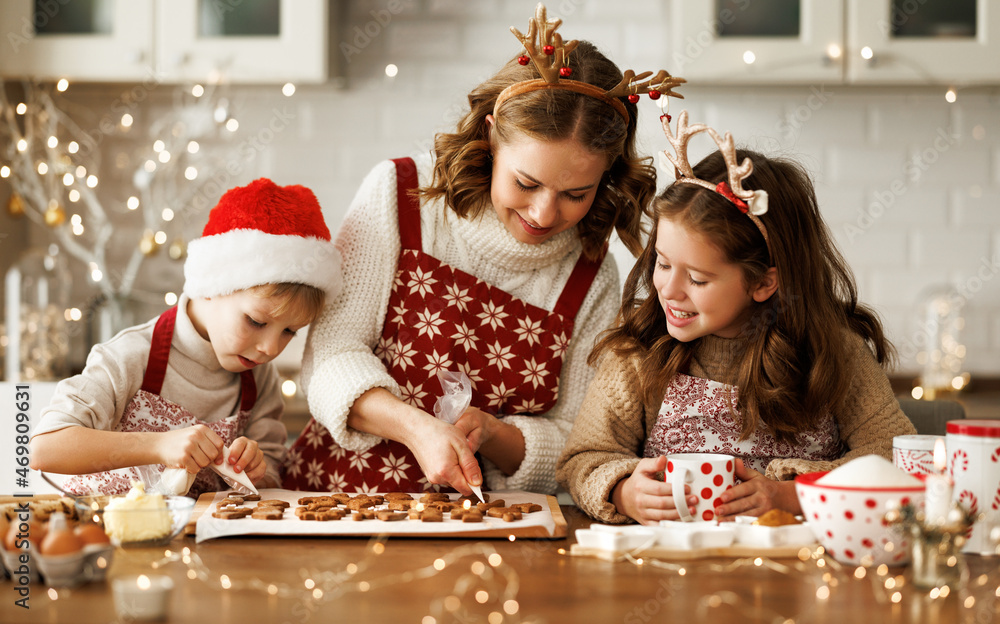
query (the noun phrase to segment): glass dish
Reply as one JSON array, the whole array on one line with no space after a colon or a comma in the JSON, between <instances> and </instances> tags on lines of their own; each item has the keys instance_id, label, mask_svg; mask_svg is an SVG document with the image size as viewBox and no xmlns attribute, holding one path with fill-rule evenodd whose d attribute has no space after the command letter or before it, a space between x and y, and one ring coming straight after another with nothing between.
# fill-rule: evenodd
<instances>
[{"instance_id":1,"label":"glass dish","mask_svg":"<svg viewBox=\"0 0 1000 624\"><path fill-rule=\"evenodd\" d=\"M81 519L89 519L101 525L109 535L114 545L130 547L159 546L167 544L183 530L189 520L195 504L194 499L182 496L165 496L166 509L116 509L106 510L113 515L111 519L112 527L110 531L105 518L106 509L111 500L125 497L101 495L78 497L75 501L77 513Z\"/></svg>"}]
</instances>

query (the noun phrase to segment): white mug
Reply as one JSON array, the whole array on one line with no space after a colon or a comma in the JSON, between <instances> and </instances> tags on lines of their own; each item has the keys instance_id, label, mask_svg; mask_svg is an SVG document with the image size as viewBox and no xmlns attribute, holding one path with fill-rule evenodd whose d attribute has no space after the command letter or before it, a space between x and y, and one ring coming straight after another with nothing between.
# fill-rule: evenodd
<instances>
[{"instance_id":1,"label":"white mug","mask_svg":"<svg viewBox=\"0 0 1000 624\"><path fill-rule=\"evenodd\" d=\"M733 487L734 479L735 460L731 455L703 453L684 453L667 455L667 468L664 474L665 481L671 484L673 497L681 519L686 522L715 520L714 508L722 502L717 499L723 492ZM698 502L695 506L695 516L690 514L684 491L685 485L689 485L692 494L698 497Z\"/></svg>"},{"instance_id":2,"label":"white mug","mask_svg":"<svg viewBox=\"0 0 1000 624\"><path fill-rule=\"evenodd\" d=\"M893 437L893 464L898 468L910 474L929 474L937 472L933 464L933 452L937 439L945 440L944 436L912 434L914 435L901 435Z\"/></svg>"}]
</instances>

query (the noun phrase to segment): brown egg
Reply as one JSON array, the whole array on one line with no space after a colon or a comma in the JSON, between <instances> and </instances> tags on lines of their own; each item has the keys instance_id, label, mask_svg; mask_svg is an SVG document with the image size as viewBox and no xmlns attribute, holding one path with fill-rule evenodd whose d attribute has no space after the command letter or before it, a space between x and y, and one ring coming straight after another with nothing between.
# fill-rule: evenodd
<instances>
[{"instance_id":1,"label":"brown egg","mask_svg":"<svg viewBox=\"0 0 1000 624\"><path fill-rule=\"evenodd\" d=\"M18 543L25 539L37 546L43 538L45 531L43 525L32 519L28 521L28 526L27 535L22 535L18 538L20 522L16 517L10 521L10 525L4 538L4 546L6 550L11 551L22 550L18 547Z\"/></svg>"},{"instance_id":2,"label":"brown egg","mask_svg":"<svg viewBox=\"0 0 1000 624\"><path fill-rule=\"evenodd\" d=\"M62 513L54 513L49 522L49 529L40 545L40 553L51 556L71 554L78 552L82 549L84 544L68 525Z\"/></svg>"},{"instance_id":3,"label":"brown egg","mask_svg":"<svg viewBox=\"0 0 1000 624\"><path fill-rule=\"evenodd\" d=\"M76 535L85 545L96 544L106 544L110 543L110 539L106 534L101 526L92 522L86 522L78 525L74 531Z\"/></svg>"}]
</instances>

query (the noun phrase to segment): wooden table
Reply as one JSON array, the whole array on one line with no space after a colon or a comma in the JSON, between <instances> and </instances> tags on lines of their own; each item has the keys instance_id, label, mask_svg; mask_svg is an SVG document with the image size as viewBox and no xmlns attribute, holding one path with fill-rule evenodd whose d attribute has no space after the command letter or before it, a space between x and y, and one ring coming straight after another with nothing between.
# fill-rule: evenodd
<instances>
[{"instance_id":1,"label":"wooden table","mask_svg":"<svg viewBox=\"0 0 1000 624\"><path fill-rule=\"evenodd\" d=\"M720 560L685 562L683 575L675 562L668 570L647 563L610 562L564 554L574 542L573 531L591 522L575 507L562 507L571 531L565 540L516 540L394 539L385 543L382 554L371 555L373 543L361 538L228 538L195 544L193 537L177 538L169 547L176 558L185 546L198 558L188 565L177 559L153 571L151 564L164 558L164 548L118 550L108 576L164 573L175 582L168 621L245 624L261 622L432 622L494 622L505 609L497 597L506 590L516 602L516 611L501 621L589 622L643 624L685 615L685 622L717 621L858 624L869 622L1000 622L1000 559L965 556L974 588L934 600L905 584L898 605L891 602L892 590L883 589L887 578L909 580L908 569L898 567L881 577L872 569L865 579L855 579L853 569L839 570L795 559L763 562ZM62 622L80 624L132 621L116 618L109 583L101 582L58 591L32 584L28 612L15 606L12 582L0 582L0 622ZM315 571L341 575L342 579L325 582ZM351 577L344 571L351 563L365 566ZM402 576L419 570L433 577L407 579ZM494 569L488 556L495 552L503 560ZM440 572L433 567L437 558L448 564ZM789 566L788 570L769 569L772 563ZM279 595L268 595L266 585L272 584ZM199 572L206 574L204 580L187 578ZM325 592L314 600L315 589Z\"/></svg>"}]
</instances>

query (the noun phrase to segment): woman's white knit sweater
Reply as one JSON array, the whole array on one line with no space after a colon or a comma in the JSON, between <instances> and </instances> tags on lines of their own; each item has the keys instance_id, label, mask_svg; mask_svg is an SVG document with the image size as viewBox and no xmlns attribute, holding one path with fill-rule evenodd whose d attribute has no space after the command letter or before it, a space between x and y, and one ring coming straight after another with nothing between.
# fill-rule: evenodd
<instances>
[{"instance_id":1,"label":"woman's white knit sweater","mask_svg":"<svg viewBox=\"0 0 1000 624\"><path fill-rule=\"evenodd\" d=\"M382 332L400 251L395 165L389 160L376 166L362 184L338 233L336 244L343 258L344 290L311 326L305 350L302 375L312 417L327 428L338 444L349 450L363 452L378 443L382 438L347 427L347 414L354 401L370 388L383 387L399 397L399 388L373 350ZM540 245L523 244L511 236L490 206L476 219L460 219L439 200L421 202L422 251L542 309L552 311L583 248L575 228L561 233ZM618 274L613 257L608 253L579 311L559 381L558 402L550 412L536 416L508 416L503 421L521 429L526 445L524 461L514 475L506 476L487 460L485 482L493 489L509 488L549 493L556 492L555 465L595 371L585 363L598 334L612 324L620 302ZM432 159L416 159L420 186L430 183Z\"/></svg>"}]
</instances>

